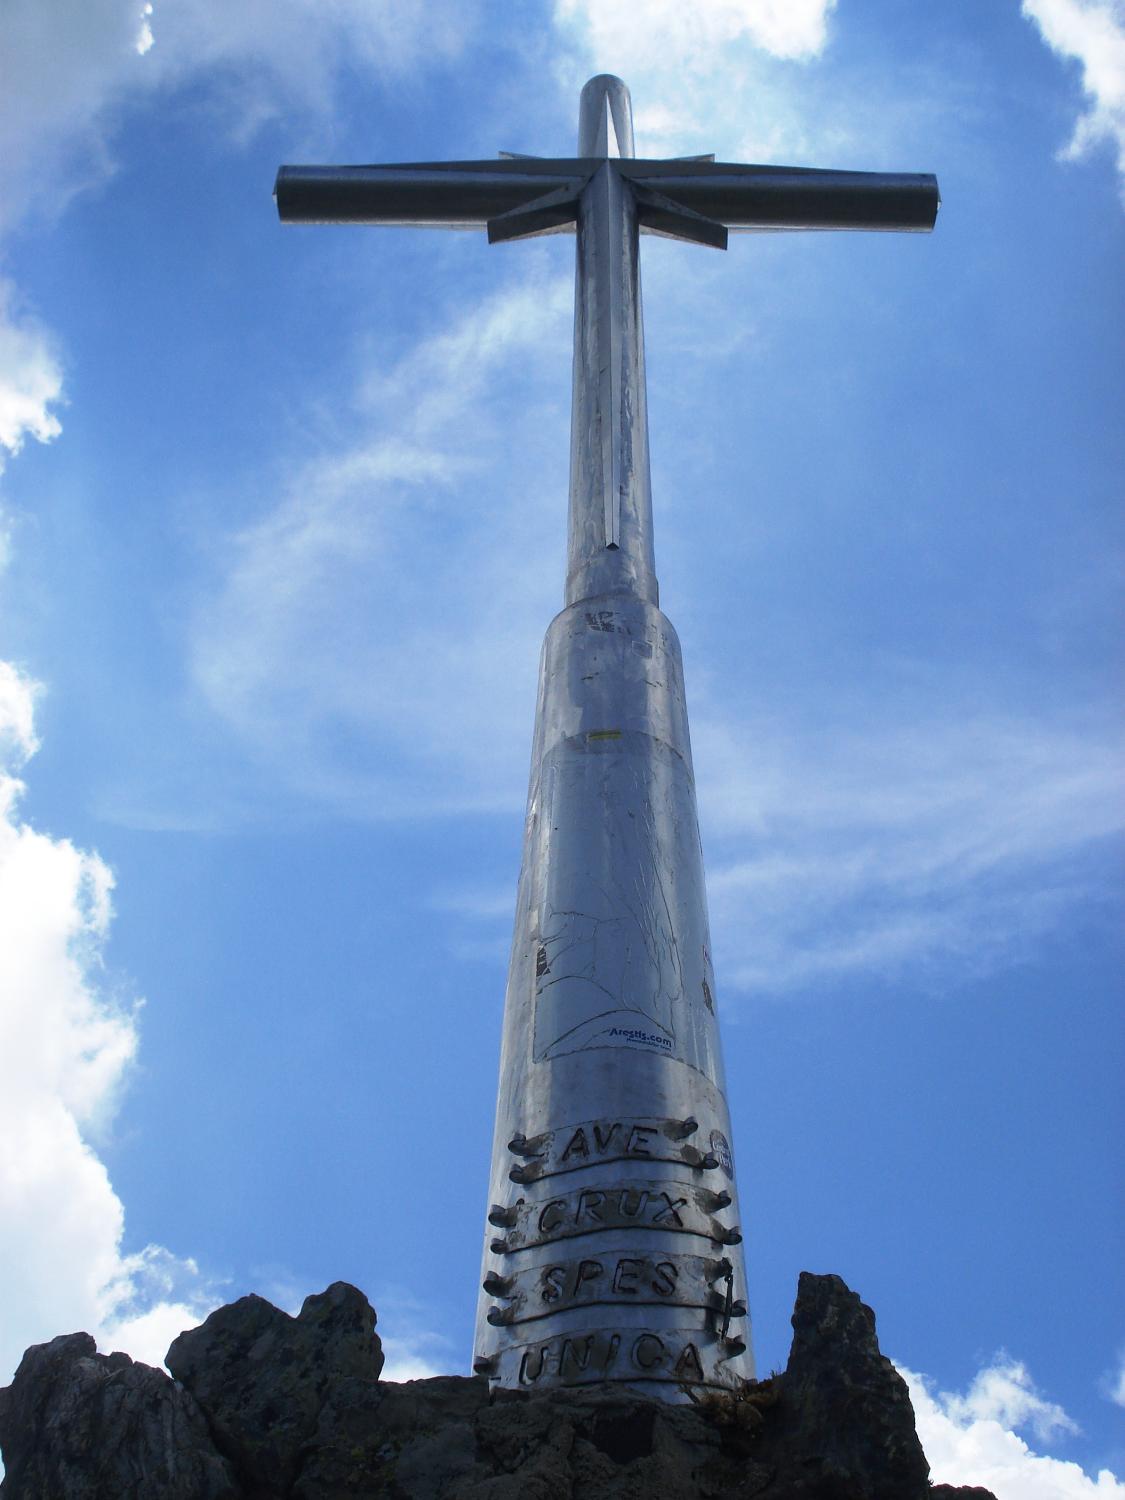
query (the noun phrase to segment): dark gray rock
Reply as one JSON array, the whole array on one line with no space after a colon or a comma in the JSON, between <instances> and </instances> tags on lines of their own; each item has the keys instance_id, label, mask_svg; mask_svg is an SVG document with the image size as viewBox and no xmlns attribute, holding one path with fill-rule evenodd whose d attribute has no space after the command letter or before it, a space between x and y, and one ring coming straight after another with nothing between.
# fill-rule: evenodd
<instances>
[{"instance_id":1,"label":"dark gray rock","mask_svg":"<svg viewBox=\"0 0 1125 1500\"><path fill-rule=\"evenodd\" d=\"M403 1495L423 1497L452 1494L462 1480L488 1477L492 1470L478 1459L475 1424L489 1408L490 1392L483 1378L451 1376L373 1387L352 1381L341 1382L327 1395L316 1431L306 1448L300 1474L293 1491L293 1500L321 1500L325 1497Z\"/></svg>"},{"instance_id":2,"label":"dark gray rock","mask_svg":"<svg viewBox=\"0 0 1125 1500\"><path fill-rule=\"evenodd\" d=\"M493 1391L483 1381L451 1377L372 1389L340 1382L324 1405L316 1433L307 1445L292 1500L386 1496L393 1500L640 1500L656 1495L681 1500L932 1500L926 1460L918 1441L907 1387L878 1347L874 1315L839 1278L804 1274L800 1279L791 1355L785 1374L732 1395L710 1393L691 1405L675 1405L612 1385L552 1392Z\"/></svg>"},{"instance_id":3,"label":"dark gray rock","mask_svg":"<svg viewBox=\"0 0 1125 1500\"><path fill-rule=\"evenodd\" d=\"M304 1445L314 1436L324 1404L336 1383L345 1380L374 1388L384 1362L380 1341L375 1332L376 1314L362 1293L346 1283L336 1282L323 1293L308 1297L295 1319L258 1296L250 1295L212 1313L203 1324L179 1336L168 1351L167 1366L203 1407L217 1447L231 1460L250 1500L268 1500L288 1495L296 1478Z\"/></svg>"},{"instance_id":4,"label":"dark gray rock","mask_svg":"<svg viewBox=\"0 0 1125 1500\"><path fill-rule=\"evenodd\" d=\"M982 1487L970 1486L954 1486L941 1484L933 1487L929 1493L929 1500L995 1500L995 1496L989 1491Z\"/></svg>"},{"instance_id":5,"label":"dark gray rock","mask_svg":"<svg viewBox=\"0 0 1125 1500\"><path fill-rule=\"evenodd\" d=\"M491 1391L481 1378L447 1377L397 1384L379 1382L382 1358L373 1312L361 1293L341 1282L307 1301L296 1320L254 1296L222 1309L174 1342L167 1361L183 1387L121 1355L97 1356L88 1335L74 1335L29 1351L10 1390L0 1392L0 1439L9 1469L1 1500L382 1500L847 1500L994 1500L985 1489L931 1488L906 1386L879 1350L873 1314L839 1278L801 1274L791 1354L785 1373L735 1392L698 1394L692 1403L673 1404L614 1385L557 1391Z\"/></svg>"},{"instance_id":6,"label":"dark gray rock","mask_svg":"<svg viewBox=\"0 0 1125 1500\"><path fill-rule=\"evenodd\" d=\"M216 1450L197 1402L161 1371L131 1360L124 1352L100 1356L90 1335L77 1332L27 1350L11 1386L0 1392L0 1441L6 1472L0 1491L5 1500L190 1500L241 1500L242 1492L228 1463Z\"/></svg>"},{"instance_id":7,"label":"dark gray rock","mask_svg":"<svg viewBox=\"0 0 1125 1500\"><path fill-rule=\"evenodd\" d=\"M805 1485L822 1500L896 1500L927 1493L929 1468L916 1433L914 1414L905 1382L878 1348L874 1313L839 1277L802 1272L792 1321L794 1335L785 1375L779 1382L778 1402L763 1430L762 1450L775 1456L779 1474L797 1495Z\"/></svg>"},{"instance_id":8,"label":"dark gray rock","mask_svg":"<svg viewBox=\"0 0 1125 1500\"><path fill-rule=\"evenodd\" d=\"M653 1496L705 1500L756 1493L745 1485L752 1468L738 1452L725 1453L722 1433L703 1412L691 1406L675 1406L610 1385L551 1393L490 1392L484 1379L445 1378L382 1386L376 1398L340 1387L325 1409L292 1494L294 1500L341 1500L345 1497L387 1496L392 1500L552 1500L579 1495L584 1500L646 1500ZM368 1405L362 1413L355 1404L356 1393Z\"/></svg>"}]
</instances>

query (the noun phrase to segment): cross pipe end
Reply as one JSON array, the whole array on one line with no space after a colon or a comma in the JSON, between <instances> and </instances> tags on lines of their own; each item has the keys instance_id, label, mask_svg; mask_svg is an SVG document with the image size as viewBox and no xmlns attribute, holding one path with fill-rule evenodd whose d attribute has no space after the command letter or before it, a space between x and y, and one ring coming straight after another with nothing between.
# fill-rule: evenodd
<instances>
[{"instance_id":1,"label":"cross pipe end","mask_svg":"<svg viewBox=\"0 0 1125 1500\"><path fill-rule=\"evenodd\" d=\"M613 154L626 159L635 155L630 93L625 83L615 75L601 74L590 79L581 91L579 111L578 158L608 157ZM610 127L616 151L610 152Z\"/></svg>"}]
</instances>

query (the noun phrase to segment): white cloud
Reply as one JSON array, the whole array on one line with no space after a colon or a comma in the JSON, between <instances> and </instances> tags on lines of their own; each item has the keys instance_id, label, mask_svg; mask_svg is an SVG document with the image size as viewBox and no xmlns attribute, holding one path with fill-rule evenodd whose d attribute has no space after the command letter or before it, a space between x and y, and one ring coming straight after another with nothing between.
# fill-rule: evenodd
<instances>
[{"instance_id":1,"label":"white cloud","mask_svg":"<svg viewBox=\"0 0 1125 1500\"><path fill-rule=\"evenodd\" d=\"M0 55L3 59L0 100L0 230L10 229L34 201L52 211L63 207L75 190L104 176L111 164L108 143L116 122L111 115L131 81L142 81L142 61L135 50L142 23L141 6L131 0L53 0L11 0L0 9Z\"/></svg>"},{"instance_id":2,"label":"white cloud","mask_svg":"<svg viewBox=\"0 0 1125 1500\"><path fill-rule=\"evenodd\" d=\"M154 42L151 21L154 6L150 3L146 3L142 8L141 19L138 33L135 43L135 47L138 54L142 55L150 50Z\"/></svg>"},{"instance_id":3,"label":"white cloud","mask_svg":"<svg viewBox=\"0 0 1125 1500\"><path fill-rule=\"evenodd\" d=\"M1067 732L1029 719L971 716L949 702L940 717L917 725L867 716L864 730L792 734L776 723L751 724L709 713L698 715L694 732L713 921L728 983L754 989L787 989L829 974L864 973L886 976L934 958L979 972L1018 956L1080 903L1095 917L1100 896L1084 862L1125 823L1120 787L1120 752L1111 734L1098 726Z\"/></svg>"},{"instance_id":4,"label":"white cloud","mask_svg":"<svg viewBox=\"0 0 1125 1500\"><path fill-rule=\"evenodd\" d=\"M192 1258L178 1258L162 1247L151 1244L139 1253L119 1258L117 1273L104 1290L102 1319L94 1333L102 1353L122 1349L136 1359L159 1368L170 1345L180 1333L197 1325L220 1300Z\"/></svg>"},{"instance_id":5,"label":"white cloud","mask_svg":"<svg viewBox=\"0 0 1125 1500\"><path fill-rule=\"evenodd\" d=\"M818 54L826 43L828 14L835 8L836 0L555 0L555 22L581 30L590 49L600 56L621 59L625 66L647 69L674 57L676 68L695 72L711 70L715 57L725 49L744 42L781 59L806 58Z\"/></svg>"},{"instance_id":6,"label":"white cloud","mask_svg":"<svg viewBox=\"0 0 1125 1500\"><path fill-rule=\"evenodd\" d=\"M28 435L43 443L51 441L61 430L58 418L52 408L60 402L62 391L62 370L51 337L35 318L19 307L15 289L9 281L0 277L0 471L4 466L4 449L10 454L18 453Z\"/></svg>"},{"instance_id":7,"label":"white cloud","mask_svg":"<svg viewBox=\"0 0 1125 1500\"><path fill-rule=\"evenodd\" d=\"M385 1361L380 1379L396 1382L430 1378L442 1375L466 1373L464 1350L455 1350L452 1341L445 1335L432 1331L433 1309L402 1284L383 1284L372 1299L377 1311L377 1332L381 1340Z\"/></svg>"},{"instance_id":8,"label":"white cloud","mask_svg":"<svg viewBox=\"0 0 1125 1500\"><path fill-rule=\"evenodd\" d=\"M110 922L112 875L97 855L77 849L68 840L51 838L18 819L17 806L23 787L13 774L35 750L33 708L36 686L8 664L0 664L0 898L0 1255L0 1280L6 1304L0 1330L0 1381L6 1381L27 1346L79 1328L92 1332L101 1343L159 1363L165 1350L156 1346L170 1326L175 1333L199 1316L203 1295L194 1266L154 1246L135 1256L123 1256L124 1211L92 1143L110 1124L120 1087L137 1047L135 1006L118 1004L102 969L101 952Z\"/></svg>"},{"instance_id":9,"label":"white cloud","mask_svg":"<svg viewBox=\"0 0 1125 1500\"><path fill-rule=\"evenodd\" d=\"M951 1419L964 1425L977 1421L993 1421L1010 1428L1028 1427L1040 1441L1048 1441L1061 1435L1078 1434L1078 1426L1058 1404L1049 1402L1036 1391L1026 1366L1001 1354L994 1364L978 1372L965 1396L943 1395L946 1413Z\"/></svg>"},{"instance_id":10,"label":"white cloud","mask_svg":"<svg viewBox=\"0 0 1125 1500\"><path fill-rule=\"evenodd\" d=\"M1108 1374L1104 1383L1104 1389L1109 1399L1119 1406L1125 1407L1125 1351L1118 1356L1117 1368Z\"/></svg>"},{"instance_id":11,"label":"white cloud","mask_svg":"<svg viewBox=\"0 0 1125 1500\"><path fill-rule=\"evenodd\" d=\"M35 702L41 690L39 686L22 675L11 663L0 661L0 760L0 768L19 769L39 746L34 727Z\"/></svg>"},{"instance_id":12,"label":"white cloud","mask_svg":"<svg viewBox=\"0 0 1125 1500\"><path fill-rule=\"evenodd\" d=\"M632 93L638 155L656 157L715 151L719 159L897 170L911 167L912 141L929 137L933 120L941 118L948 136L949 122L974 107L960 79L950 77L925 59L898 60L892 73L853 65L846 71L817 66L830 50L834 0L554 0L556 80L568 101L590 74L609 71L624 78Z\"/></svg>"},{"instance_id":13,"label":"white cloud","mask_svg":"<svg viewBox=\"0 0 1125 1500\"><path fill-rule=\"evenodd\" d=\"M417 1336L404 1338L380 1334L385 1361L381 1377L384 1381L400 1382L429 1378L450 1373L447 1364L434 1354L435 1346L443 1342L436 1336Z\"/></svg>"},{"instance_id":14,"label":"white cloud","mask_svg":"<svg viewBox=\"0 0 1125 1500\"><path fill-rule=\"evenodd\" d=\"M1034 1453L1013 1428L1030 1427L1040 1441L1078 1431L1076 1426L1060 1407L1044 1399L1036 1390L1024 1366L1001 1356L995 1364L979 1372L965 1396L935 1391L926 1377L898 1367L909 1386L920 1439L930 1464L932 1483L982 1486L992 1490L999 1500L1124 1500L1125 1486L1107 1469L1094 1478L1087 1476L1078 1464Z\"/></svg>"},{"instance_id":15,"label":"white cloud","mask_svg":"<svg viewBox=\"0 0 1125 1500\"><path fill-rule=\"evenodd\" d=\"M1077 60L1081 66L1083 90L1089 102L1086 111L1078 118L1071 140L1062 155L1074 159L1084 157L1101 144L1113 146L1125 189L1125 0L1022 0L1022 14L1034 21L1047 45L1062 57Z\"/></svg>"},{"instance_id":16,"label":"white cloud","mask_svg":"<svg viewBox=\"0 0 1125 1500\"><path fill-rule=\"evenodd\" d=\"M725 160L801 160L841 145L848 133L840 126L838 99L831 120L822 112L803 72L799 81L788 64L811 62L825 49L835 0L700 0L687 4L671 0L556 0L553 17L564 49L555 65L559 80L569 95L591 73L608 72L624 77L632 92L638 155L655 156L714 150Z\"/></svg>"}]
</instances>

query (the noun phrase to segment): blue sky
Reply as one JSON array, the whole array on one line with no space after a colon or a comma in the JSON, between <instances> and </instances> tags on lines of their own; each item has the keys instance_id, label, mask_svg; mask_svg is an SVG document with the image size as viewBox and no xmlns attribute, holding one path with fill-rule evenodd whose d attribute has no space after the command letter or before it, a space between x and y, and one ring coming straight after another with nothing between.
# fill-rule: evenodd
<instances>
[{"instance_id":1,"label":"blue sky","mask_svg":"<svg viewBox=\"0 0 1125 1500\"><path fill-rule=\"evenodd\" d=\"M632 86L639 153L937 173L945 199L934 236L734 236L726 254L649 238L643 246L658 571L684 649L759 1367L784 1365L797 1272L839 1272L876 1308L884 1350L909 1372L935 1478L989 1484L1003 1500L1125 1494L1125 1349L1119 1196L1121 717L1114 693L1120 522L1125 11L1118 0L789 0L558 0L553 4L166 0L11 0L0 16L0 658L0 994L0 1381L28 1344L80 1326L151 1361L206 1308L254 1289L288 1306L342 1276L372 1297L397 1375L467 1369L539 643L563 589L573 241L564 237L490 248L482 235L278 226L270 189L280 162L416 160L573 151L580 84L612 70Z\"/></svg>"}]
</instances>

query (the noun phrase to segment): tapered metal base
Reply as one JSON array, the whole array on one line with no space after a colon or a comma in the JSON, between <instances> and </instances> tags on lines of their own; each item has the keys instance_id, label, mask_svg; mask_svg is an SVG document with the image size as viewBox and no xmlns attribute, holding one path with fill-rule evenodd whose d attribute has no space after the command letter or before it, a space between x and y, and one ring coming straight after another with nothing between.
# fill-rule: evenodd
<instances>
[{"instance_id":1,"label":"tapered metal base","mask_svg":"<svg viewBox=\"0 0 1125 1500\"><path fill-rule=\"evenodd\" d=\"M505 1013L491 1196L476 1341L477 1368L505 1385L528 1387L613 1380L674 1394L691 1385L732 1386L753 1374L728 1111L725 1096L680 651L673 627L656 606L635 597L608 594L571 605L552 622L543 651L523 861Z\"/></svg>"}]
</instances>

